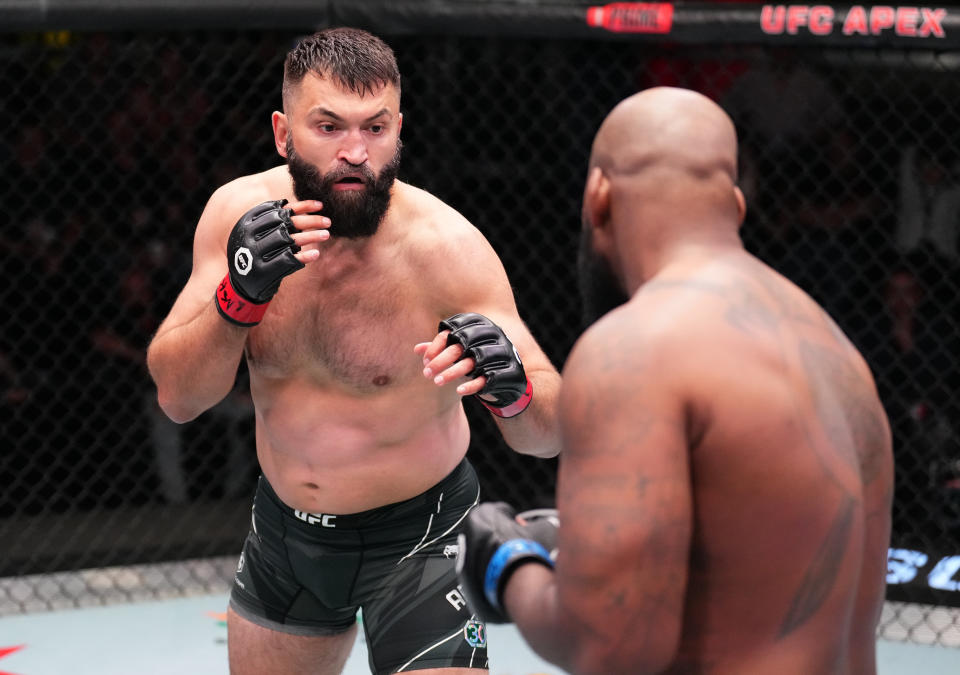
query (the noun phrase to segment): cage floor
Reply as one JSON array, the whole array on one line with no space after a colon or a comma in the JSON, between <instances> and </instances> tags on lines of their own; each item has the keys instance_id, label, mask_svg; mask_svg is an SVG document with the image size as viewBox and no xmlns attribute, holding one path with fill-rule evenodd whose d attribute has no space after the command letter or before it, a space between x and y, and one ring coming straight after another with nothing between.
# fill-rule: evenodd
<instances>
[{"instance_id":1,"label":"cage floor","mask_svg":"<svg viewBox=\"0 0 960 675\"><path fill-rule=\"evenodd\" d=\"M168 600L6 616L0 618L0 675L227 675L225 610L227 603L226 593ZM879 640L879 675L954 675L960 671L960 649ZM491 675L563 675L563 671L545 662L532 653L512 626L489 626ZM365 647L360 636L344 671L346 675L364 675L368 673Z\"/></svg>"}]
</instances>

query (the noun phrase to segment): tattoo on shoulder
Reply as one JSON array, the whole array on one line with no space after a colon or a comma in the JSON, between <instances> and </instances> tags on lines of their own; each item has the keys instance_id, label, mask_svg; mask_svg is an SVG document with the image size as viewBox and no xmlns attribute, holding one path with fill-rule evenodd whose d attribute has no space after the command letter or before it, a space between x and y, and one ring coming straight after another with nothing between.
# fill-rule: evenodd
<instances>
[{"instance_id":1,"label":"tattoo on shoulder","mask_svg":"<svg viewBox=\"0 0 960 675\"><path fill-rule=\"evenodd\" d=\"M766 333L776 331L783 315L778 311L772 308L748 287L744 284L736 284L728 298L729 302L724 316L727 322L740 332L751 334L759 332Z\"/></svg>"},{"instance_id":2,"label":"tattoo on shoulder","mask_svg":"<svg viewBox=\"0 0 960 675\"><path fill-rule=\"evenodd\" d=\"M814 556L778 632L779 637L784 637L800 626L818 611L829 594L837 578L849 540L857 501L848 496L840 507L824 540Z\"/></svg>"},{"instance_id":3,"label":"tattoo on shoulder","mask_svg":"<svg viewBox=\"0 0 960 675\"><path fill-rule=\"evenodd\" d=\"M858 470L864 485L871 483L882 469L886 445L885 427L871 387L845 356L831 349L801 339L799 346L802 366L807 376L819 424L837 456Z\"/></svg>"},{"instance_id":4,"label":"tattoo on shoulder","mask_svg":"<svg viewBox=\"0 0 960 675\"><path fill-rule=\"evenodd\" d=\"M739 280L734 282L728 291L729 306L725 314L727 321L735 328L745 333L770 332L778 329L783 322L806 325L814 325L824 320L825 315L821 312L815 316L811 314L810 308L803 305L780 285L764 275L757 275L747 280Z\"/></svg>"}]
</instances>

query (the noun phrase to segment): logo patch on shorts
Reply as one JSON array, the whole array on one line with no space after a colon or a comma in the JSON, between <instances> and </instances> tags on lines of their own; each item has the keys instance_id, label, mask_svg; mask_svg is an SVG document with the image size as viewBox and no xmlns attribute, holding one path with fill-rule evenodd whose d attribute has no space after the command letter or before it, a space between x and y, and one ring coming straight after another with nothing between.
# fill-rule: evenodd
<instances>
[{"instance_id":1,"label":"logo patch on shorts","mask_svg":"<svg viewBox=\"0 0 960 675\"><path fill-rule=\"evenodd\" d=\"M464 638L469 645L476 648L481 648L486 647L485 624L471 619L467 621L464 627Z\"/></svg>"}]
</instances>

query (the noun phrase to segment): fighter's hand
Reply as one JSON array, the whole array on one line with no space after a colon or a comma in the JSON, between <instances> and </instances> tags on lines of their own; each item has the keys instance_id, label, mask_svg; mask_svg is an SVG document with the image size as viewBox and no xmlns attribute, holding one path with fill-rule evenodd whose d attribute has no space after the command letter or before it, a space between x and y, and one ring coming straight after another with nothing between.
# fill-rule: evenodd
<instances>
[{"instance_id":1,"label":"fighter's hand","mask_svg":"<svg viewBox=\"0 0 960 675\"><path fill-rule=\"evenodd\" d=\"M502 329L485 316L475 313L460 313L440 322L437 335L432 342L415 345L415 352L424 357L424 375L431 378L439 385L464 377L472 378L456 388L460 395L478 395L481 402L496 415L506 418L515 416L524 411L532 399L532 385L526 376L519 354Z\"/></svg>"},{"instance_id":2,"label":"fighter's hand","mask_svg":"<svg viewBox=\"0 0 960 675\"><path fill-rule=\"evenodd\" d=\"M318 259L320 254L318 244L328 240L331 236L328 229L331 223L330 219L317 213L323 207L322 202L315 200L304 200L287 204L287 208L292 214L290 219L294 228L291 232L291 238L299 250L294 253L294 257L305 265Z\"/></svg>"},{"instance_id":3,"label":"fighter's hand","mask_svg":"<svg viewBox=\"0 0 960 675\"><path fill-rule=\"evenodd\" d=\"M248 210L234 225L227 242L228 272L216 291L216 305L221 315L230 322L242 326L252 326L259 323L284 277L302 268L320 255L315 245L329 237L329 219L310 213L323 207L318 201L298 201L286 209L287 200L277 200L262 203Z\"/></svg>"},{"instance_id":4,"label":"fighter's hand","mask_svg":"<svg viewBox=\"0 0 960 675\"><path fill-rule=\"evenodd\" d=\"M423 357L423 375L438 385L443 385L449 382L468 377L476 365L471 358L461 358L464 354L464 349L458 344L447 346L449 330L441 330L431 342L420 343L414 346L414 352ZM483 387L486 381L483 375L457 385L457 392L462 396L478 394Z\"/></svg>"},{"instance_id":5,"label":"fighter's hand","mask_svg":"<svg viewBox=\"0 0 960 675\"><path fill-rule=\"evenodd\" d=\"M557 539L559 520L555 509L540 509L517 514L511 506L503 502L481 504L468 515L464 530L458 537L456 568L460 587L471 610L487 623L507 623L510 619L502 603L504 590L510 576L520 565L533 562L553 568L557 554Z\"/></svg>"}]
</instances>

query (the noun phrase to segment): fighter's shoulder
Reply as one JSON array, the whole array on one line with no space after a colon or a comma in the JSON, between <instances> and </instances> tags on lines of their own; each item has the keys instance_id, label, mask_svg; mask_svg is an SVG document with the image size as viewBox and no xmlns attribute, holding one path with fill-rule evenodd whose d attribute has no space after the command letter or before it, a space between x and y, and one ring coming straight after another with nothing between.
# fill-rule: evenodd
<instances>
[{"instance_id":1,"label":"fighter's shoulder","mask_svg":"<svg viewBox=\"0 0 960 675\"><path fill-rule=\"evenodd\" d=\"M572 374L581 369L594 372L598 369L609 369L611 374L622 373L646 373L645 379L679 380L697 363L708 361L715 348L712 341L717 338L718 325L716 314L709 311L710 299L704 299L702 291L692 293L675 290L644 288L633 295L629 301L609 312L590 326L577 341L568 359Z\"/></svg>"},{"instance_id":2,"label":"fighter's shoulder","mask_svg":"<svg viewBox=\"0 0 960 675\"><path fill-rule=\"evenodd\" d=\"M567 365L573 371L582 368L594 372L608 369L613 375L618 369L640 367L646 368L661 361L666 352L673 349L675 332L668 322L649 310L648 303L635 295L630 301L612 310L588 327L577 341L570 354Z\"/></svg>"},{"instance_id":3,"label":"fighter's shoulder","mask_svg":"<svg viewBox=\"0 0 960 675\"><path fill-rule=\"evenodd\" d=\"M285 165L281 165L262 172L240 176L223 184L212 193L204 210L204 216L217 226L232 225L244 213L252 207L265 201L290 197L291 190L289 174Z\"/></svg>"},{"instance_id":4,"label":"fighter's shoulder","mask_svg":"<svg viewBox=\"0 0 960 675\"><path fill-rule=\"evenodd\" d=\"M441 251L460 252L465 248L475 250L478 245L484 248L489 246L485 237L468 219L452 206L436 196L418 187L397 181L394 196L395 216L409 234L409 240L414 247L422 248L433 255Z\"/></svg>"}]
</instances>

